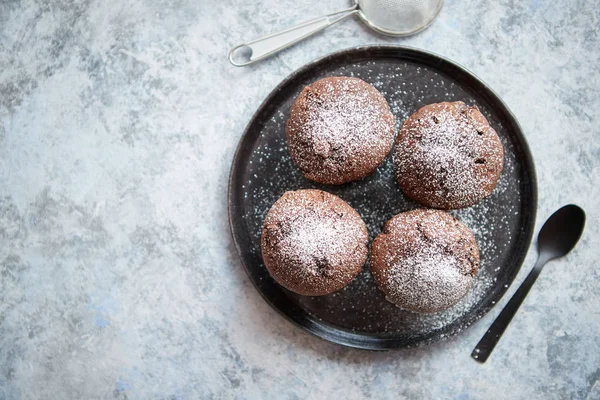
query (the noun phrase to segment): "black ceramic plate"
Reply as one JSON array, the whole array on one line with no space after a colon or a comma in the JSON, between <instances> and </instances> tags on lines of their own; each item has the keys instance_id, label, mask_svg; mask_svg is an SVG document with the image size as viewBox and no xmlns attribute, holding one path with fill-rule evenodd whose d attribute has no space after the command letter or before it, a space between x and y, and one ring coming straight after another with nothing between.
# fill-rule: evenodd
<instances>
[{"instance_id":1,"label":"black ceramic plate","mask_svg":"<svg viewBox=\"0 0 600 400\"><path fill-rule=\"evenodd\" d=\"M230 177L228 198L230 224L234 241L244 266L257 289L272 307L301 327L322 338L348 346L376 350L410 347L425 344L455 335L483 316L501 297L516 275L529 247L534 226L537 199L534 166L525 138L515 118L497 95L480 80L459 65L433 54L403 47L376 46L354 48L321 58L299 69L277 86L258 109L244 132L234 157ZM383 93L396 116L398 125L409 115L424 105L437 102L461 100L469 104L476 104L499 135L505 150L505 166L498 185L491 196L475 206L451 213L473 230L481 251L481 268L474 284L468 294L456 306L444 312L427 315L405 312L388 303L372 281L367 263L360 274L349 286L338 292L320 297L307 297L291 293L274 282L261 260L260 233L264 217L271 206L285 191L303 188L319 188L340 196L359 212L367 224L371 239L379 233L384 223L397 213L419 207L404 196L395 181L390 157L370 176L360 181L340 186L320 185L306 179L290 159L285 142L285 125L291 105L303 87L320 78L336 75L355 76L371 83Z\"/></svg>"}]
</instances>

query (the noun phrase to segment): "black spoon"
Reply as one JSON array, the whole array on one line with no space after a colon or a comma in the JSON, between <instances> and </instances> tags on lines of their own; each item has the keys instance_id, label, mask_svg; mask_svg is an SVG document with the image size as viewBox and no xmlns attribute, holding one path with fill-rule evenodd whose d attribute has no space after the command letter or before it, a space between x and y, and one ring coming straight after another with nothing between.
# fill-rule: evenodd
<instances>
[{"instance_id":1,"label":"black spoon","mask_svg":"<svg viewBox=\"0 0 600 400\"><path fill-rule=\"evenodd\" d=\"M579 207L575 205L566 205L558 210L545 222L538 236L538 259L532 270L477 345L471 355L478 362L484 363L488 358L539 275L545 264L550 260L561 257L569 253L575 246L580 238L585 226L585 212Z\"/></svg>"}]
</instances>

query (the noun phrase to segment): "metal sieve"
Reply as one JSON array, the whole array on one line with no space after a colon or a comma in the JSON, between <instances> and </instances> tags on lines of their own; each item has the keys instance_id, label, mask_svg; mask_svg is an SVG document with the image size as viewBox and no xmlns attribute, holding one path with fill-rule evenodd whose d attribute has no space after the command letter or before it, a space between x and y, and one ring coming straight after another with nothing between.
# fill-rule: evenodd
<instances>
[{"instance_id":1,"label":"metal sieve","mask_svg":"<svg viewBox=\"0 0 600 400\"><path fill-rule=\"evenodd\" d=\"M373 30L391 36L404 36L416 33L427 27L437 16L443 4L443 0L354 0L354 5L350 8L304 22L282 31L275 33L236 46L229 52L229 61L236 66L245 66L268 57L351 15L357 14L362 21Z\"/></svg>"}]
</instances>

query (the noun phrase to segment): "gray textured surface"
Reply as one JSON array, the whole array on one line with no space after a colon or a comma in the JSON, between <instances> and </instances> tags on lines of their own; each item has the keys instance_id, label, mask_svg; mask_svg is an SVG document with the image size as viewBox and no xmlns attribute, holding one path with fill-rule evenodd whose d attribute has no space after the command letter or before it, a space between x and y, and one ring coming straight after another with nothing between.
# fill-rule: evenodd
<instances>
[{"instance_id":1,"label":"gray textured surface","mask_svg":"<svg viewBox=\"0 0 600 400\"><path fill-rule=\"evenodd\" d=\"M515 398L600 399L600 273L598 267L600 156L598 123L600 119L600 15L595 1L509 1L449 0L435 24L420 35L405 39L387 39L373 34L351 19L275 58L250 68L235 69L225 59L229 46L302 18L343 8L346 2L268 0L264 2L169 0L87 1L0 1L0 399L130 398L135 399L254 398L390 398L407 397L474 399ZM325 53L365 43L401 43L437 52L469 67L500 94L522 122L536 160L540 195L538 226L557 207L573 201L588 211L588 227L578 248L565 259L549 264L490 361L482 366L472 361L468 354L500 308L454 340L415 350L372 354L327 343L300 331L271 310L249 283L232 248L227 225L225 199L228 170L236 143L254 110L274 86L294 69ZM517 282L521 281L536 256L532 249Z\"/></svg>"}]
</instances>

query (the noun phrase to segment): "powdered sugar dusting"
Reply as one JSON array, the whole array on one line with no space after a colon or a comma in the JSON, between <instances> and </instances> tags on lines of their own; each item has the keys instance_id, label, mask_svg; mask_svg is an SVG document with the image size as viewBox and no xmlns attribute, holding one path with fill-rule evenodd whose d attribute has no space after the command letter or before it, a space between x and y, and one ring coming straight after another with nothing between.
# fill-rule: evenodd
<instances>
[{"instance_id":1,"label":"powdered sugar dusting","mask_svg":"<svg viewBox=\"0 0 600 400\"><path fill-rule=\"evenodd\" d=\"M299 293L316 295L328 293L341 288L358 274L366 260L368 234L364 223L358 214L347 204L335 196L318 190L300 190L293 192L287 192L275 203L266 216L262 236L263 257L268 268L276 280L289 289Z\"/></svg>"},{"instance_id":2,"label":"powdered sugar dusting","mask_svg":"<svg viewBox=\"0 0 600 400\"><path fill-rule=\"evenodd\" d=\"M372 86L357 78L339 77L333 77L320 80L307 87L301 92L292 108L290 117L287 124L288 146L293 159L308 178L323 183L338 184L359 179L371 173L389 153L393 144L395 119L384 97Z\"/></svg>"},{"instance_id":3,"label":"powdered sugar dusting","mask_svg":"<svg viewBox=\"0 0 600 400\"><path fill-rule=\"evenodd\" d=\"M398 214L385 224L384 230L373 242L371 250L371 272L381 288L391 302L404 309L419 312L434 312L446 309L454 304L465 295L479 267L479 254L475 240L468 228L445 212L431 209L419 209Z\"/></svg>"},{"instance_id":4,"label":"powdered sugar dusting","mask_svg":"<svg viewBox=\"0 0 600 400\"><path fill-rule=\"evenodd\" d=\"M385 222L398 213L420 207L417 203L406 197L396 183L392 157L388 157L374 173L359 181L340 186L320 185L306 179L290 158L285 137L285 125L292 105L301 90L307 85L325 76L356 76L373 85L385 96L397 120L397 125L424 105L445 101L460 101L477 106L498 134L505 150L504 167L497 185L492 194L471 207L450 212L472 230L480 250L480 268L467 294L455 305L447 310L431 314L420 314L401 310L386 300L372 278L368 261L360 274L344 289L325 296L313 297L287 293L291 299L314 318L330 326L369 335L374 334L398 338L404 341L422 340L433 332L443 330L445 336L452 336L474 321L473 310L485 311L480 308L489 298L504 290L504 283L498 284L516 267L507 262L523 240L522 224L524 220L522 201L527 189L525 180L528 176L522 160L516 157L522 150L513 130L486 99L464 88L452 78L431 68L409 62L381 58L377 62L365 61L327 67L308 75L293 89L280 98L281 104L262 115L257 126L259 138L252 145L243 190L243 218L246 222L251 243L247 250L255 255L255 279L259 285L270 286L274 284L260 260L260 245L261 229L266 213L276 200L286 191L304 188L319 188L340 196L358 211L367 225L371 239L380 233Z\"/></svg>"},{"instance_id":5,"label":"powdered sugar dusting","mask_svg":"<svg viewBox=\"0 0 600 400\"><path fill-rule=\"evenodd\" d=\"M453 256L442 251L436 247L427 247L413 257L404 258L390 269L387 276L389 289L388 300L396 304L408 304L411 308L422 310L428 308L445 309L456 303L467 291L473 279L472 275L462 273L460 262Z\"/></svg>"},{"instance_id":6,"label":"powdered sugar dusting","mask_svg":"<svg viewBox=\"0 0 600 400\"><path fill-rule=\"evenodd\" d=\"M286 212L290 222L286 228L290 232L278 244L285 257L299 262L307 270L301 271L314 275L320 273L317 263L322 260L330 264L337 264L344 260L347 251L352 252L356 246L356 238L365 237L361 225L357 221L333 217L323 219L316 213L308 213L304 210L296 208L287 208Z\"/></svg>"},{"instance_id":7,"label":"powdered sugar dusting","mask_svg":"<svg viewBox=\"0 0 600 400\"><path fill-rule=\"evenodd\" d=\"M501 143L496 133L487 123L476 107L468 107L462 102L446 103L431 104L419 110L405 121L399 133L394 154L399 184L408 196L428 206L439 208L460 208L474 204L488 195L494 188L502 170L503 160L503 152Z\"/></svg>"}]
</instances>

